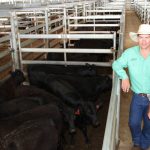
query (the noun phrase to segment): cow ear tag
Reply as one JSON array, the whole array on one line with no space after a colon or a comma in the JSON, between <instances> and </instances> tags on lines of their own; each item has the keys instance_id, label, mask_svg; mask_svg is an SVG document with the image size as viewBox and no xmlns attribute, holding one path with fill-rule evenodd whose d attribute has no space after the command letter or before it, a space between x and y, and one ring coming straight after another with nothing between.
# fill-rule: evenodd
<instances>
[{"instance_id":1,"label":"cow ear tag","mask_svg":"<svg viewBox=\"0 0 150 150\"><path fill-rule=\"evenodd\" d=\"M78 108L75 112L75 115L80 115L80 110Z\"/></svg>"}]
</instances>

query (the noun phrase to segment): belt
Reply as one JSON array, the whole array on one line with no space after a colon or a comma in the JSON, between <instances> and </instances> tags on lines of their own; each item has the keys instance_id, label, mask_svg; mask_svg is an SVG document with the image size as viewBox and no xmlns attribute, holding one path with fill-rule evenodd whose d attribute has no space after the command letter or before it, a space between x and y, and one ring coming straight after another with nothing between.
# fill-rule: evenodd
<instances>
[{"instance_id":1,"label":"belt","mask_svg":"<svg viewBox=\"0 0 150 150\"><path fill-rule=\"evenodd\" d=\"M148 98L147 94L143 93L140 93L137 95Z\"/></svg>"},{"instance_id":2,"label":"belt","mask_svg":"<svg viewBox=\"0 0 150 150\"><path fill-rule=\"evenodd\" d=\"M148 98L149 102L150 100L150 94L140 93L136 94L142 97Z\"/></svg>"}]
</instances>

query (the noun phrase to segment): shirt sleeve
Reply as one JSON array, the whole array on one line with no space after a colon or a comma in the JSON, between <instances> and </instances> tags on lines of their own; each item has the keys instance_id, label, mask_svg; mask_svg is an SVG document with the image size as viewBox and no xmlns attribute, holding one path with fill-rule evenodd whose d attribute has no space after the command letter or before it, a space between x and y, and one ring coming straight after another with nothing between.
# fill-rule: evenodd
<instances>
[{"instance_id":1,"label":"shirt sleeve","mask_svg":"<svg viewBox=\"0 0 150 150\"><path fill-rule=\"evenodd\" d=\"M128 77L127 72L126 74L125 68L127 68L128 60L127 62L128 58L127 60L128 56L128 54L126 51L123 53L122 54L118 59L113 62L112 67L115 72L116 72L120 79L127 79Z\"/></svg>"}]
</instances>

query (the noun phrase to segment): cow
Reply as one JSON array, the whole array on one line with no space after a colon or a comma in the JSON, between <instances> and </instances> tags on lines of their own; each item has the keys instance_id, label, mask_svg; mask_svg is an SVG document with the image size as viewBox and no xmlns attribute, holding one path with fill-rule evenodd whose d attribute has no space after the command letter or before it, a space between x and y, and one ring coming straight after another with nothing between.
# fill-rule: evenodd
<instances>
[{"instance_id":1,"label":"cow","mask_svg":"<svg viewBox=\"0 0 150 150\"><path fill-rule=\"evenodd\" d=\"M9 101L1 104L0 105L1 110L0 111L0 117L1 119L6 117L14 115L18 113L20 113L29 109L31 109L39 106L40 105L54 104L59 107L60 113L62 114L64 122L69 128L70 132L75 132L74 119L74 110L63 103L63 101L58 97L53 94L35 86L29 85L20 85L15 88L9 97Z\"/></svg>"},{"instance_id":2,"label":"cow","mask_svg":"<svg viewBox=\"0 0 150 150\"><path fill-rule=\"evenodd\" d=\"M37 73L39 74L36 73L36 77L32 76L34 78L29 78L30 84L33 85L37 86L41 88L43 88L49 92L54 94L54 95L59 97L63 102L65 105L69 105L68 106L65 111L65 117L68 121L66 122L69 122L69 129L71 133L75 132L74 120L75 116L74 113L77 108L80 104L82 100L81 100L82 98L81 97L71 85L66 82L65 81L53 78L48 78L48 77L45 73L41 72ZM66 114L68 113L69 115Z\"/></svg>"},{"instance_id":3,"label":"cow","mask_svg":"<svg viewBox=\"0 0 150 150\"><path fill-rule=\"evenodd\" d=\"M41 88L39 88L33 85L21 85L16 88L14 96L17 98L22 97L22 96L25 97L37 97L41 100L39 102L44 105L49 104L54 104L58 106L61 113L64 119L64 123L68 125L69 127L70 132L75 132L74 119L74 110L71 108L66 105L68 104L63 103L63 100L59 97L58 97L50 92L47 91Z\"/></svg>"},{"instance_id":4,"label":"cow","mask_svg":"<svg viewBox=\"0 0 150 150\"><path fill-rule=\"evenodd\" d=\"M53 148L50 150L54 150L60 145L58 145L61 141L61 136L63 124L62 123L62 117L57 106L55 105L50 104L48 105L40 106L28 111L23 112L14 116L8 117L0 120L0 136L1 146L7 149L8 147L11 149L15 148L13 149L26 150L26 149L33 150L43 150ZM46 142L42 140L47 139ZM50 135L53 133L55 135ZM36 134L35 130L36 131L38 132ZM37 127L39 126L40 128Z\"/></svg>"},{"instance_id":5,"label":"cow","mask_svg":"<svg viewBox=\"0 0 150 150\"><path fill-rule=\"evenodd\" d=\"M17 87L14 91L13 97L11 98L27 97L37 97L41 98L41 103L45 105L46 104L57 104L55 105L59 106L59 108L62 108L63 104L61 100L62 99L60 99L53 94L41 88L39 88L33 85L21 85Z\"/></svg>"},{"instance_id":6,"label":"cow","mask_svg":"<svg viewBox=\"0 0 150 150\"><path fill-rule=\"evenodd\" d=\"M1 136L1 150L56 150L58 149L59 139L59 135L54 123L52 119L50 118L37 118L39 119L31 120L27 121L22 123L21 125L16 127L15 129L11 131L7 134L3 136Z\"/></svg>"},{"instance_id":7,"label":"cow","mask_svg":"<svg viewBox=\"0 0 150 150\"><path fill-rule=\"evenodd\" d=\"M68 81L67 82L78 91L85 101L92 101L96 103L97 100L100 99L100 96L103 92L111 90L112 86L112 80L108 75L90 76L84 77L76 75L66 75L52 74L47 74L47 75L43 72L37 71L31 71L29 77L29 81L31 84L40 86L41 88L45 88L42 82L44 81L40 81L43 75L44 76L49 76L48 78L54 79L53 78L60 80L66 80L62 82Z\"/></svg>"},{"instance_id":8,"label":"cow","mask_svg":"<svg viewBox=\"0 0 150 150\"><path fill-rule=\"evenodd\" d=\"M95 102L100 97L101 93L107 91L111 90L112 86L112 78L107 75L91 76L85 77L74 75L62 75L52 74L48 74L49 78L54 78L54 77L58 79L64 80L71 84L82 96L86 101L91 101Z\"/></svg>"},{"instance_id":9,"label":"cow","mask_svg":"<svg viewBox=\"0 0 150 150\"><path fill-rule=\"evenodd\" d=\"M87 133L87 125L92 125L96 127L100 125L100 121L97 117L97 109L98 109L103 105L103 101L101 99L101 94L111 89L112 85L112 80L109 76L103 75L93 75L89 76L89 75L84 76L77 74L70 73L70 74L67 73L61 74L63 67L62 67L59 73L57 66L55 71L51 70L51 66L50 65L50 69L48 72L48 66L45 72L44 70L44 66L43 69L39 70L35 67L36 68L31 69L28 75L29 79L29 82L34 85L44 88L48 91L60 97L68 106L73 108L73 110L69 113L73 115L72 116L69 120L75 121L74 122L73 126L80 128L85 138L85 142L88 143L89 139ZM75 117L73 113L73 112L75 111ZM73 117L75 119L70 119ZM71 134L72 136L75 134ZM57 73L55 72L58 71Z\"/></svg>"},{"instance_id":10,"label":"cow","mask_svg":"<svg viewBox=\"0 0 150 150\"><path fill-rule=\"evenodd\" d=\"M84 103L84 107L79 107L79 109L77 113L76 114L75 122L75 126L81 130L83 134L84 138L86 144L89 144L90 141L88 135L87 130L87 126L89 125L93 125L93 127L97 127L101 124L100 123L97 117L97 112L95 106L93 102L87 101L88 102ZM73 138L74 138L72 134L72 141L74 141Z\"/></svg>"},{"instance_id":11,"label":"cow","mask_svg":"<svg viewBox=\"0 0 150 150\"><path fill-rule=\"evenodd\" d=\"M74 128L74 124L71 124L72 123L74 123L76 119L76 112L82 110L80 114L82 117L82 115L87 116L86 119L87 117L90 121L89 122L95 126L97 126L100 124L97 117L96 111L96 107L93 102L90 102L84 101L82 97L76 89L70 84L66 81L62 79L58 78L54 76L53 77L45 74L46 73L40 72L36 72L35 76L31 76L31 78L29 78L30 83L37 86L45 88L47 91L51 92L56 95L63 100L64 103L68 105L68 109L70 109L70 118L67 120L70 120L70 128L71 131L73 126ZM83 125L81 126L86 126L87 124L87 123L83 121L82 123ZM87 134L83 134L86 136L85 138L87 139ZM35 73L34 71L33 73ZM75 111L75 115L74 113ZM72 131L71 133L73 133ZM87 141L89 140L85 140Z\"/></svg>"},{"instance_id":12,"label":"cow","mask_svg":"<svg viewBox=\"0 0 150 150\"><path fill-rule=\"evenodd\" d=\"M45 72L47 74L53 73L56 74L73 75L86 76L95 76L97 73L97 67L93 65L91 65L87 63L87 64L84 65L86 66L74 66L58 65L50 65L46 64L48 65L43 64L45 65L41 64L32 64L28 65L27 70L29 76L31 75L29 74L35 71L40 72Z\"/></svg>"},{"instance_id":13,"label":"cow","mask_svg":"<svg viewBox=\"0 0 150 150\"><path fill-rule=\"evenodd\" d=\"M29 77L29 81L31 85L34 85L40 87L38 88L43 88L48 91L52 93L61 98L64 102L65 103L71 106L75 106L79 105L82 100L80 99L82 99L80 95L73 86L72 86L67 82L64 80L49 76L42 72L38 72L38 73L33 72L31 77L30 75ZM74 100L75 99L77 100Z\"/></svg>"},{"instance_id":14,"label":"cow","mask_svg":"<svg viewBox=\"0 0 150 150\"><path fill-rule=\"evenodd\" d=\"M39 97L19 97L14 99L13 99L9 101L7 101L4 103L0 104L0 119L16 115L17 114L21 113L30 109L32 109L39 106L44 104L44 99L43 99Z\"/></svg>"}]
</instances>

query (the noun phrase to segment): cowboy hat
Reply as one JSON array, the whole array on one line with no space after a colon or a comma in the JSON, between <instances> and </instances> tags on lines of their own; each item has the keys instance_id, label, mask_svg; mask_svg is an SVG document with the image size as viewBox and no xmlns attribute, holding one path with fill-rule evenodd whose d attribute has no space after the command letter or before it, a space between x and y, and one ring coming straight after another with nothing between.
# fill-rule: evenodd
<instances>
[{"instance_id":1,"label":"cowboy hat","mask_svg":"<svg viewBox=\"0 0 150 150\"><path fill-rule=\"evenodd\" d=\"M148 24L141 24L139 27L138 32L137 33L133 32L130 32L129 35L132 40L136 42L138 42L138 35L141 34L150 34L150 25Z\"/></svg>"}]
</instances>

